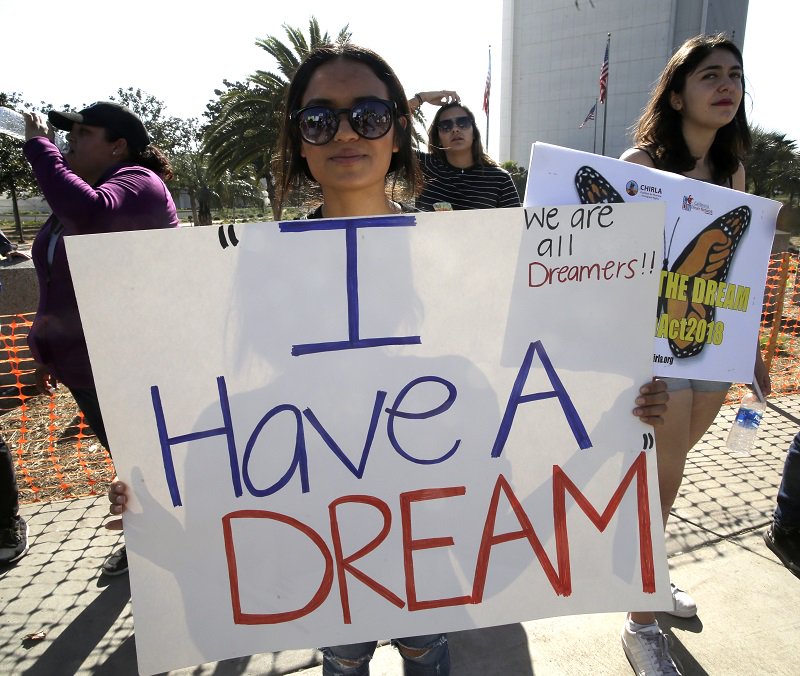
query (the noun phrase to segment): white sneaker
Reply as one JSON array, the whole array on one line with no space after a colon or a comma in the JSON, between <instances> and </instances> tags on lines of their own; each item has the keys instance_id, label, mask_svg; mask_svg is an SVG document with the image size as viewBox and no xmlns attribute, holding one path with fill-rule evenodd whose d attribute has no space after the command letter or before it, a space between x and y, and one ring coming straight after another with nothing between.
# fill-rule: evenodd
<instances>
[{"instance_id":1,"label":"white sneaker","mask_svg":"<svg viewBox=\"0 0 800 676\"><path fill-rule=\"evenodd\" d=\"M630 630L628 621L626 621L621 634L622 645L629 662L637 676L682 676L669 652L669 639L660 629L656 623L644 627L635 632Z\"/></svg>"},{"instance_id":2,"label":"white sneaker","mask_svg":"<svg viewBox=\"0 0 800 676\"><path fill-rule=\"evenodd\" d=\"M686 592L678 588L671 582L671 589L673 605L673 610L664 611L669 614L681 618L689 618L694 617L697 613L697 605L690 595Z\"/></svg>"}]
</instances>

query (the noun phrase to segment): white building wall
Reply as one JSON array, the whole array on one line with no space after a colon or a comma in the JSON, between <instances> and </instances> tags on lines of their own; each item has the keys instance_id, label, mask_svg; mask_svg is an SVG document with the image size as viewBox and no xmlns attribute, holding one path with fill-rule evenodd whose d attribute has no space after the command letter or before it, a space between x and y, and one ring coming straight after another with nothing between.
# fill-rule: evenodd
<instances>
[{"instance_id":1,"label":"white building wall","mask_svg":"<svg viewBox=\"0 0 800 676\"><path fill-rule=\"evenodd\" d=\"M673 52L686 38L699 33L723 31L732 34L739 47L743 44L748 0L591 0L505 0L504 4L500 148L500 161L513 160L527 168L532 142L541 141L590 152L602 152L604 115L605 115L605 155L617 157L630 145L630 131L647 100L653 84ZM609 89L606 106L599 105L596 120L579 129L599 93L599 75L609 31L611 35Z\"/></svg>"}]
</instances>

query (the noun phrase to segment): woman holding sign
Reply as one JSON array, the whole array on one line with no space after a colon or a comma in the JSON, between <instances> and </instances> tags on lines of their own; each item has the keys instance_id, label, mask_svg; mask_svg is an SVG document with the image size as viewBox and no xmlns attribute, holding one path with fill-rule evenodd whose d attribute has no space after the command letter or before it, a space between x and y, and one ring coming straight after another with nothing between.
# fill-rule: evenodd
<instances>
[{"instance_id":1,"label":"woman holding sign","mask_svg":"<svg viewBox=\"0 0 800 676\"><path fill-rule=\"evenodd\" d=\"M280 165L283 169L282 190L284 198L291 189L301 187L305 181L316 182L322 190L323 202L308 218L333 218L399 214L408 210L395 200L395 189L403 179L409 187L417 185L418 169L410 132L411 124L408 100L393 70L375 52L350 44L319 47L312 50L298 69L288 89L281 145ZM438 633L395 639L394 644L402 656L406 675L450 674L450 658L446 634ZM369 663L378 642L374 641L324 648L323 673L328 676L338 675L361 676L369 674ZM645 423L660 425L668 394L663 383L649 382L641 388L633 412ZM125 484L116 481L109 492L111 514L123 514L127 497Z\"/></svg>"},{"instance_id":2,"label":"woman holding sign","mask_svg":"<svg viewBox=\"0 0 800 676\"><path fill-rule=\"evenodd\" d=\"M750 135L745 113L742 57L739 48L723 35L711 36L700 35L687 40L668 62L635 129L635 146L624 153L620 159L741 191L745 191L745 173L741 160L750 148ZM665 526L681 483L687 455L712 424L725 399L730 383L665 377L671 395L663 425L656 432L659 485L663 519ZM623 648L636 673L651 675L679 673L667 649L667 640L659 628L654 613L631 612L622 633ZM672 585L673 609L668 613L680 617L693 617L698 609L689 594ZM770 391L769 375L756 349L755 377L765 395Z\"/></svg>"}]
</instances>

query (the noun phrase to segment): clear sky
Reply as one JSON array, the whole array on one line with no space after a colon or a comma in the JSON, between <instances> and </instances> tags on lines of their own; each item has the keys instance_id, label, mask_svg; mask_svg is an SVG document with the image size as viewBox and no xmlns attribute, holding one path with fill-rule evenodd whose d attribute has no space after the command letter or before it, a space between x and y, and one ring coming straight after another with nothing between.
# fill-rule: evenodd
<instances>
[{"instance_id":1,"label":"clear sky","mask_svg":"<svg viewBox=\"0 0 800 676\"><path fill-rule=\"evenodd\" d=\"M493 94L498 93L500 82L502 0L485 0L480 3L427 0L397 2L309 0L302 2L227 0L218 4L181 0L141 0L123 3L94 0L83 0L69 9L61 2L42 0L32 5L18 0L0 0L0 90L22 92L28 100L78 106L109 97L119 87L137 86L167 103L166 113L182 117L200 116L224 78L240 81L257 69L271 70L274 66L266 52L254 45L256 39L270 35L283 36L283 23L305 29L312 13L332 35L348 22L354 41L377 50L396 70L409 94L425 89L456 89L482 122L482 98L488 63L489 44L493 46ZM800 24L800 4L795 0L751 0L744 46L745 69L750 97L748 112L752 121L800 141L799 95L793 86L786 95L782 89L793 68L781 58ZM495 156L498 133L494 123L490 132L490 150Z\"/></svg>"}]
</instances>

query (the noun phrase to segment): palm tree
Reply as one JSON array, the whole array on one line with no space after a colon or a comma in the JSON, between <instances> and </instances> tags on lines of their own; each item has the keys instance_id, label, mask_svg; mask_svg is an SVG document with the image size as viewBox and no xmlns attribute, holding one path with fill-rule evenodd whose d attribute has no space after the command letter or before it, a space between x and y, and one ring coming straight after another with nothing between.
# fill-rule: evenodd
<instances>
[{"instance_id":1,"label":"palm tree","mask_svg":"<svg viewBox=\"0 0 800 676\"><path fill-rule=\"evenodd\" d=\"M224 81L225 91L216 90L219 100L210 104L206 115L211 120L204 131L203 151L209 155L208 171L212 181L228 173L240 175L244 172L250 173L255 182L264 179L275 219L280 219L282 207L277 195L275 177L272 170L272 161L276 152L283 113L284 99L289 82L303 59L313 49L320 45L334 42L327 32L322 34L317 20L313 17L309 20L308 39L299 29L283 24L288 40L288 45L273 36L257 40L256 45L262 48L278 62L277 72L258 70L243 83ZM348 42L351 35L346 25L338 33L335 43Z\"/></svg>"},{"instance_id":2,"label":"palm tree","mask_svg":"<svg viewBox=\"0 0 800 676\"><path fill-rule=\"evenodd\" d=\"M754 194L772 198L778 194L788 195L791 204L797 191L798 182L800 178L800 155L797 148L797 143L782 133L775 131L766 131L757 126L751 129L752 139L752 147L746 163L746 175Z\"/></svg>"}]
</instances>

